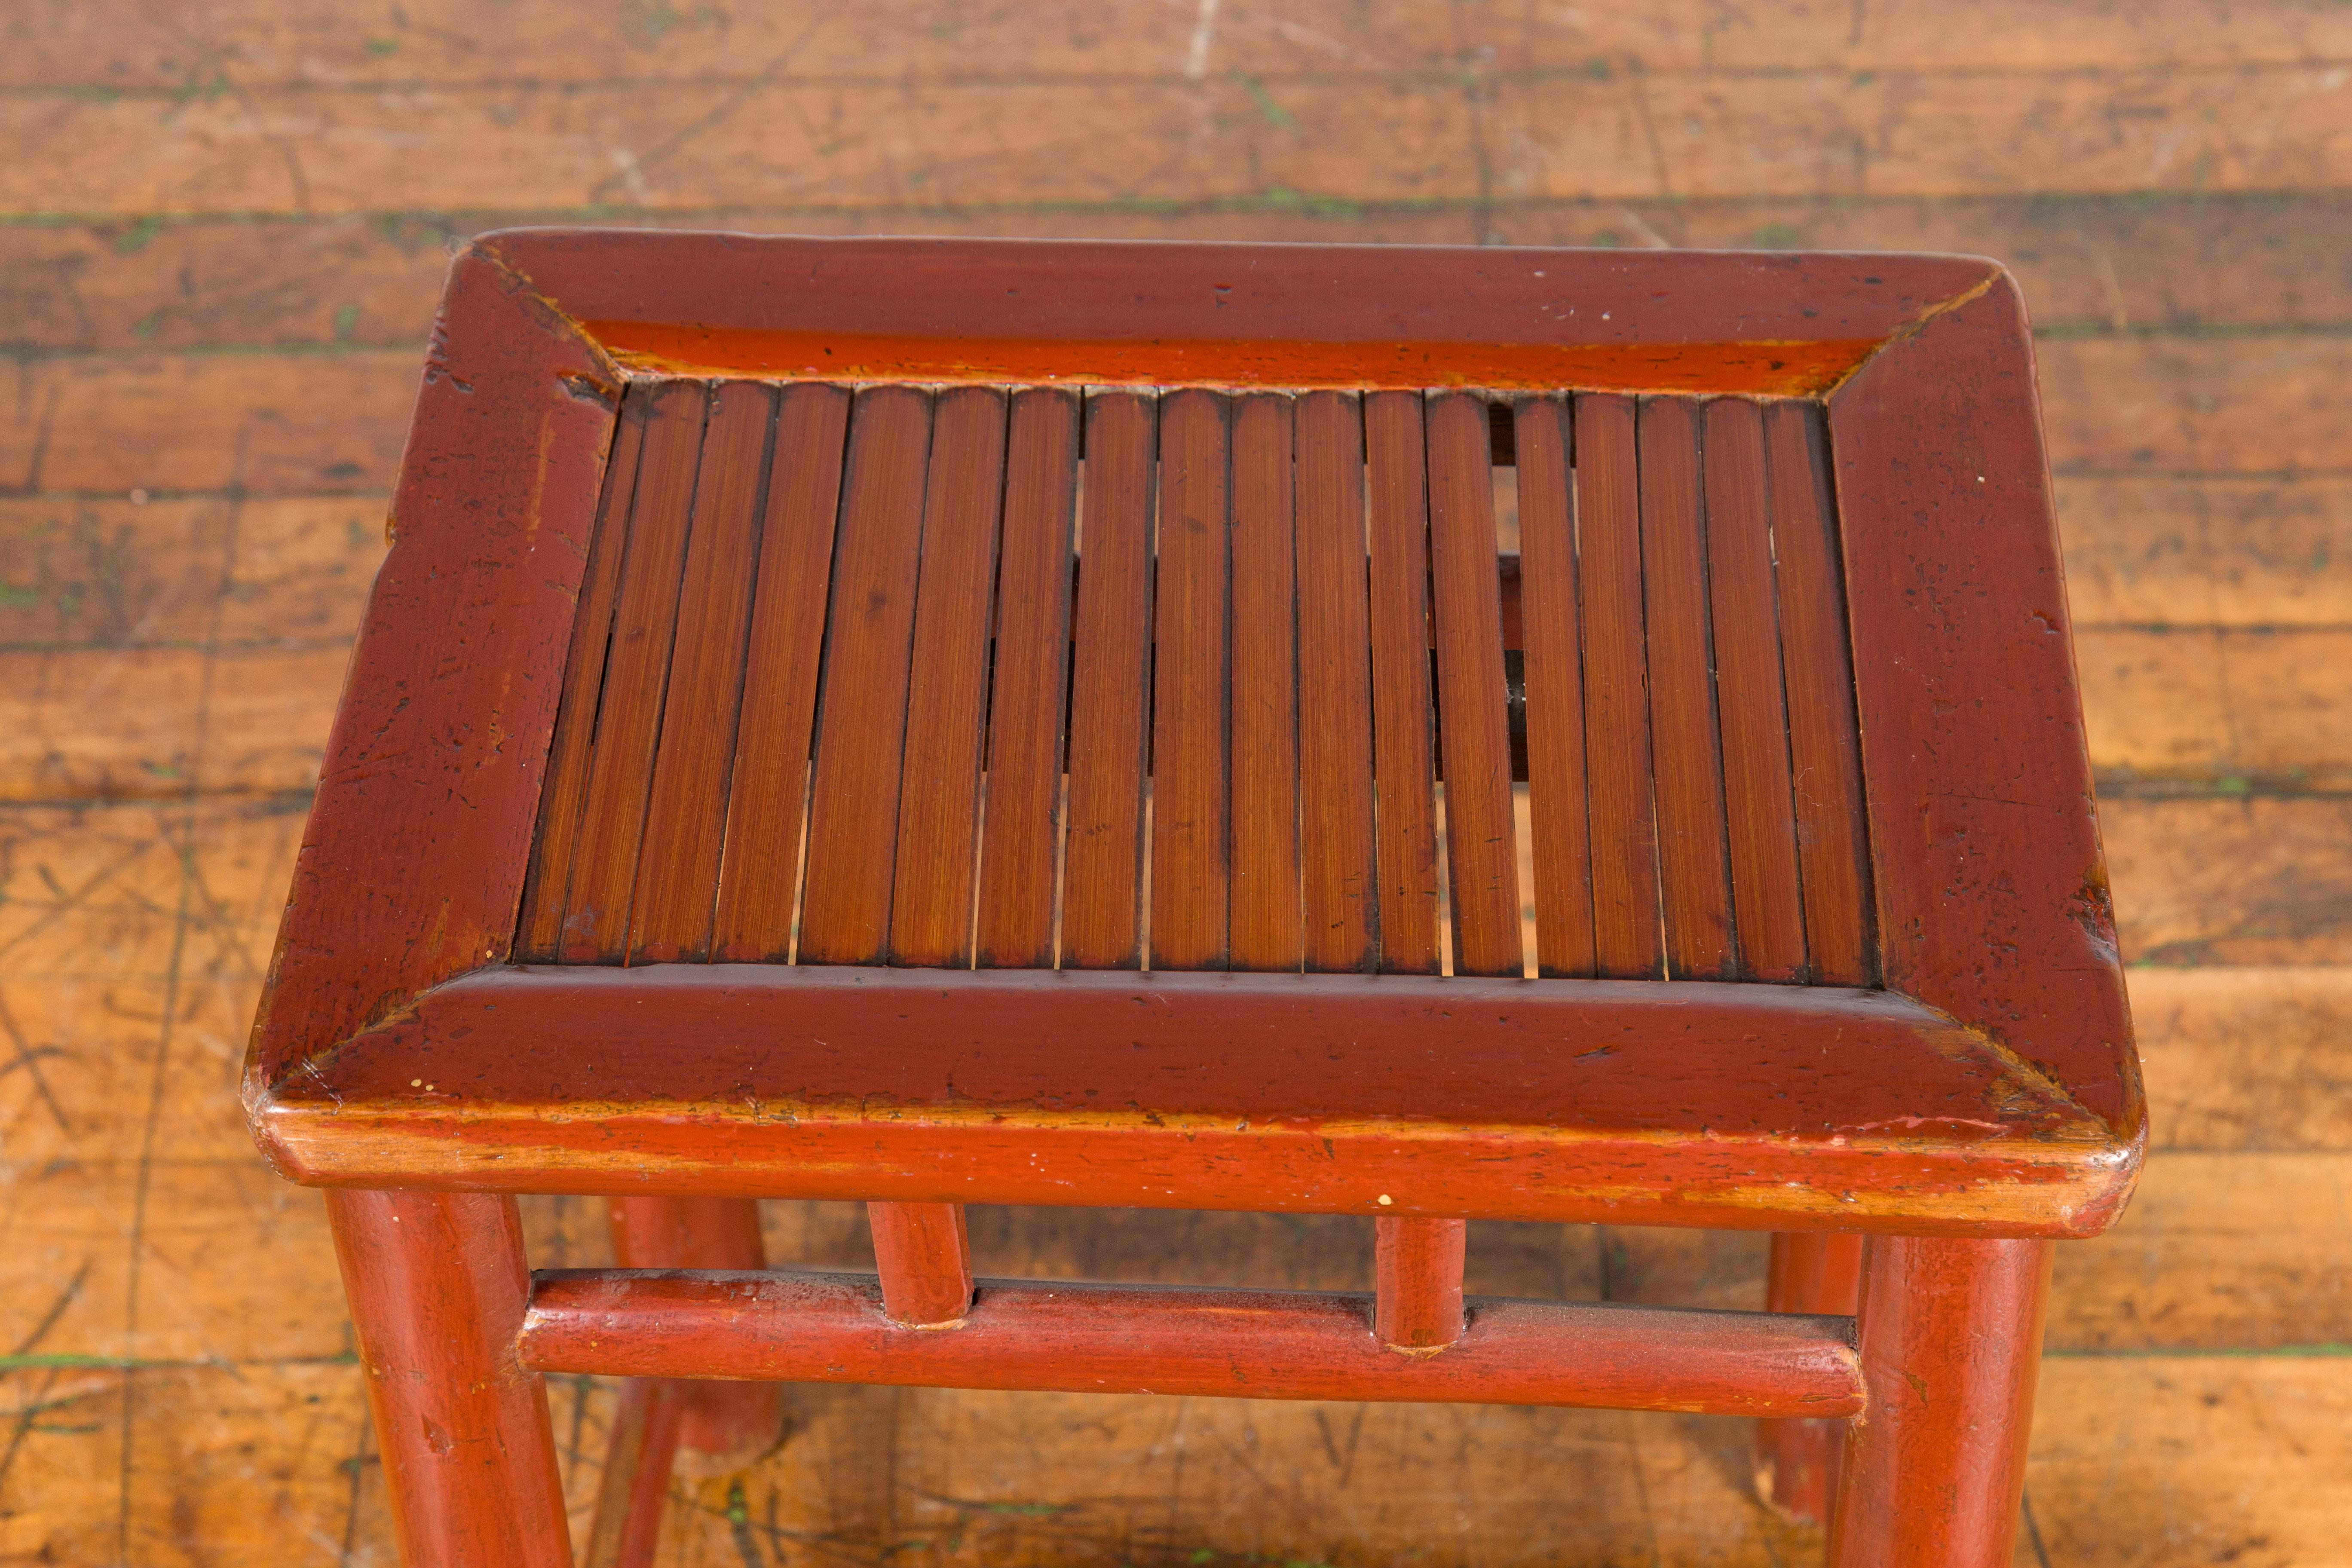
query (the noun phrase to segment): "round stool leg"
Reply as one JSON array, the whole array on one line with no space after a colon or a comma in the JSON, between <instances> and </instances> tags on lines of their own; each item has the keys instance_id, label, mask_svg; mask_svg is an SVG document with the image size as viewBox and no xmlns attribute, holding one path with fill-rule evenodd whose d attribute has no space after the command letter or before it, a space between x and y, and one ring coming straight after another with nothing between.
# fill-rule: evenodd
<instances>
[{"instance_id":1,"label":"round stool leg","mask_svg":"<svg viewBox=\"0 0 2352 1568\"><path fill-rule=\"evenodd\" d=\"M1759 1422L1756 1481L1760 1497L1781 1512L1817 1524L1826 1524L1847 1424L1841 1420L1791 1418ZM1772 1237L1766 1310L1777 1312L1853 1315L1858 1297L1863 1239L1860 1236L1821 1232L1780 1233Z\"/></svg>"},{"instance_id":2,"label":"round stool leg","mask_svg":"<svg viewBox=\"0 0 2352 1568\"><path fill-rule=\"evenodd\" d=\"M673 1466L714 1474L741 1468L775 1446L782 1426L782 1389L774 1384L633 1378L625 1387L607 1448L584 1568L645 1568L653 1559ZM623 1268L757 1270L766 1267L756 1200L700 1197L627 1197L608 1201L616 1264Z\"/></svg>"},{"instance_id":3,"label":"round stool leg","mask_svg":"<svg viewBox=\"0 0 2352 1568\"><path fill-rule=\"evenodd\" d=\"M1868 1405L1852 1424L1831 1531L1831 1568L2008 1568L2019 1515L2053 1252L2048 1241L1873 1237L1865 1246L1858 1331Z\"/></svg>"},{"instance_id":4,"label":"round stool leg","mask_svg":"<svg viewBox=\"0 0 2352 1568\"><path fill-rule=\"evenodd\" d=\"M625 1380L610 1428L597 1499L587 1542L581 1554L581 1568L649 1568L656 1553L665 1500L678 1440L687 1391L698 1385L682 1380L632 1377Z\"/></svg>"},{"instance_id":5,"label":"round stool leg","mask_svg":"<svg viewBox=\"0 0 2352 1568\"><path fill-rule=\"evenodd\" d=\"M403 1562L409 1568L572 1568L566 1518L542 1378L520 1366L513 1349L530 1289L520 1229L512 1198L464 1194L329 1191L326 1199L372 1405Z\"/></svg>"},{"instance_id":6,"label":"round stool leg","mask_svg":"<svg viewBox=\"0 0 2352 1568\"><path fill-rule=\"evenodd\" d=\"M616 1265L623 1268L760 1270L766 1267L757 1200L706 1197L632 1197L609 1200ZM743 1468L775 1446L782 1425L782 1389L776 1384L703 1381L684 1384L678 1445L688 1468L715 1475Z\"/></svg>"}]
</instances>

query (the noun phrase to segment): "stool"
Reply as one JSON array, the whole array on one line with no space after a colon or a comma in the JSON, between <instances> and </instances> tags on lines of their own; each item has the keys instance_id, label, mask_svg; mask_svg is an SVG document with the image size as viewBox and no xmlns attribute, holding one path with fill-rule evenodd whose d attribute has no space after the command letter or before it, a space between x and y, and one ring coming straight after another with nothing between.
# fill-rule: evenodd
<instances>
[{"instance_id":1,"label":"stool","mask_svg":"<svg viewBox=\"0 0 2352 1568\"><path fill-rule=\"evenodd\" d=\"M1588 1405L1757 1415L1768 1489L1828 1515L1836 1564L2005 1564L2017 1514L2053 1242L2112 1224L2136 1177L2146 1125L2094 815L2024 316L2006 274L1972 258L812 239L522 230L481 238L454 264L393 509L393 534L341 702L247 1066L249 1114L279 1172L326 1188L406 1563L552 1567L572 1562L541 1374L630 1377L589 1552L594 1563L646 1562L674 1451L749 1456L774 1438L779 1382ZM1377 1289L1356 1295L972 1279L961 1205L972 1202L1355 1214L1372 1221ZM1465 1221L1475 1217L1777 1231L1770 1312L1464 1298ZM753 1200L769 1195L869 1204L875 1275L764 1268ZM530 1273L512 1194L612 1197L619 1268Z\"/></svg>"}]
</instances>

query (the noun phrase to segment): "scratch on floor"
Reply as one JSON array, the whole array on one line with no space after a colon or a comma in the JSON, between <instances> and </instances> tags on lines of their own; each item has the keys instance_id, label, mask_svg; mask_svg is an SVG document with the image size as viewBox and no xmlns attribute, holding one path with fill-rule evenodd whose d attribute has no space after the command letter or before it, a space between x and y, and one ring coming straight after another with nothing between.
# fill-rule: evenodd
<instances>
[{"instance_id":1,"label":"scratch on floor","mask_svg":"<svg viewBox=\"0 0 2352 1568\"><path fill-rule=\"evenodd\" d=\"M1195 22L1190 39L1184 71L1187 79L1195 83L1205 80L1222 0L1199 0Z\"/></svg>"}]
</instances>

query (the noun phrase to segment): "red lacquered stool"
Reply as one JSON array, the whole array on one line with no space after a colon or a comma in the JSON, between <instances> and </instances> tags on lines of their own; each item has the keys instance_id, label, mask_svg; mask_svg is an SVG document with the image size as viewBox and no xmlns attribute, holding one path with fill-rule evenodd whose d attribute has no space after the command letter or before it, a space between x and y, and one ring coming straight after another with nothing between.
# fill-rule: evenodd
<instances>
[{"instance_id":1,"label":"red lacquered stool","mask_svg":"<svg viewBox=\"0 0 2352 1568\"><path fill-rule=\"evenodd\" d=\"M542 1372L631 1376L591 1551L597 1563L646 1561L675 1449L751 1456L774 1436L778 1381L1612 1406L1755 1415L1781 1501L1830 1509L1836 1564L2005 1564L2017 1513L2052 1241L2109 1225L2137 1173L2145 1121L2097 844L2024 319L2006 275L1967 258L852 241L527 231L486 238L457 261L434 342L380 576L330 749L248 1067L253 1123L278 1168L331 1197L404 1553L411 1565L568 1563ZM1372 1296L971 1279L964 1202L1360 1214L1377 1223ZM1463 1299L1467 1217L1774 1229L1772 1313ZM869 1202L879 1277L762 1268L755 1198ZM620 1268L530 1275L509 1194L612 1195ZM1514 468L1519 552L1498 556L1496 468Z\"/></svg>"}]
</instances>

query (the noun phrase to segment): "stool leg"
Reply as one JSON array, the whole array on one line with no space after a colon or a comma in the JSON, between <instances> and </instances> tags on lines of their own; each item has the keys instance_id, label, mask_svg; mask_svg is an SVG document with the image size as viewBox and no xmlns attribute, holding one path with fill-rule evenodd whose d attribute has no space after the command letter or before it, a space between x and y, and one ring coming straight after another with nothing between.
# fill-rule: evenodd
<instances>
[{"instance_id":1,"label":"stool leg","mask_svg":"<svg viewBox=\"0 0 2352 1568\"><path fill-rule=\"evenodd\" d=\"M782 1426L782 1389L774 1384L633 1378L625 1383L611 1431L583 1568L642 1568L652 1563L673 1468L681 1452L699 1457L699 1468L717 1473L743 1467L774 1446ZM618 1268L757 1270L766 1267L756 1200L702 1197L631 1197L609 1199L608 1213Z\"/></svg>"},{"instance_id":2,"label":"stool leg","mask_svg":"<svg viewBox=\"0 0 2352 1568\"><path fill-rule=\"evenodd\" d=\"M373 1410L401 1554L405 1568L572 1568L566 1518L542 1378L520 1367L513 1346L527 1302L530 1279L515 1203L508 1197L406 1192L330 1191L327 1204Z\"/></svg>"},{"instance_id":3,"label":"stool leg","mask_svg":"<svg viewBox=\"0 0 2352 1568\"><path fill-rule=\"evenodd\" d=\"M632 1197L611 1199L608 1205L617 1266L624 1268L759 1270L767 1267L756 1200L703 1197ZM718 1474L746 1466L775 1445L782 1422L782 1389L776 1384L704 1381L685 1383L678 1447L701 1458L698 1468Z\"/></svg>"},{"instance_id":4,"label":"stool leg","mask_svg":"<svg viewBox=\"0 0 2352 1568\"><path fill-rule=\"evenodd\" d=\"M589 1539L581 1557L581 1568L646 1568L655 1561L664 1503L676 1454L686 1403L685 1391L697 1385L680 1379L633 1378L625 1380L611 1427Z\"/></svg>"},{"instance_id":5,"label":"stool leg","mask_svg":"<svg viewBox=\"0 0 2352 1568\"><path fill-rule=\"evenodd\" d=\"M1756 1484L1765 1500L1790 1515L1818 1524L1826 1524L1847 1423L1825 1419L1781 1419L1759 1422ZM1777 1234L1772 1238L1766 1310L1776 1312L1851 1315L1856 1310L1864 1238L1854 1235L1807 1232Z\"/></svg>"},{"instance_id":6,"label":"stool leg","mask_svg":"<svg viewBox=\"0 0 2352 1568\"><path fill-rule=\"evenodd\" d=\"M1865 1247L1858 1328L1867 1405L1852 1425L1832 1522L1829 1561L1832 1568L2007 1568L2019 1517L2053 1253L2050 1241L1873 1237Z\"/></svg>"}]
</instances>

